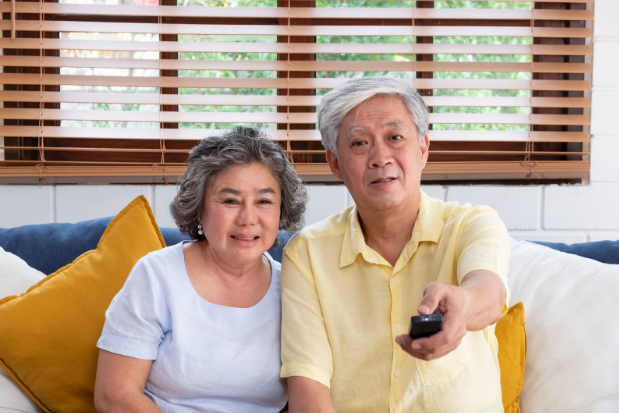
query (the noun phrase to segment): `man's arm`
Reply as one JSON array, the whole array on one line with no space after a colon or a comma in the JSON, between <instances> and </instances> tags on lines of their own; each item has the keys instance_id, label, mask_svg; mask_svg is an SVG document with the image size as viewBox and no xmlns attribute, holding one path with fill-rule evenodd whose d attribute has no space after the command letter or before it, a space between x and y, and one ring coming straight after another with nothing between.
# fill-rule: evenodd
<instances>
[{"instance_id":1,"label":"man's arm","mask_svg":"<svg viewBox=\"0 0 619 413\"><path fill-rule=\"evenodd\" d=\"M468 331L478 331L497 322L503 313L507 311L506 303L508 299L507 278L509 257L511 248L507 229L496 212L489 207L477 207L473 210L474 214L463 226L458 234L457 255L457 276L458 286L429 283L417 311L421 314L443 313L443 324L441 331L427 338L413 340L407 335L396 336L396 342L407 352L413 356L425 360L432 360L443 356L456 349Z\"/></svg>"},{"instance_id":2,"label":"man's arm","mask_svg":"<svg viewBox=\"0 0 619 413\"><path fill-rule=\"evenodd\" d=\"M332 352L327 332L321 304L319 299L313 274L309 269L309 256L305 245L297 245L298 239L293 239L285 249L282 261L282 376L288 380L289 408L290 413L334 412L329 386L333 371Z\"/></svg>"},{"instance_id":3,"label":"man's arm","mask_svg":"<svg viewBox=\"0 0 619 413\"><path fill-rule=\"evenodd\" d=\"M289 413L336 413L332 403L330 395L330 391L328 387L309 378L298 376L292 376L287 379L289 396Z\"/></svg>"},{"instance_id":4,"label":"man's arm","mask_svg":"<svg viewBox=\"0 0 619 413\"><path fill-rule=\"evenodd\" d=\"M469 273L465 276L459 288L465 292L465 315L468 331L479 331L490 325L495 324L500 319L506 300L506 293L504 284L500 277L496 274L490 271L484 270L477 270Z\"/></svg>"},{"instance_id":5,"label":"man's arm","mask_svg":"<svg viewBox=\"0 0 619 413\"><path fill-rule=\"evenodd\" d=\"M438 283L431 283L425 288L423 298L417 310L421 315L437 313L443 314L443 324L440 332L430 337L412 340L408 334L399 335L395 341L411 356L425 360L430 360L442 357L457 348L468 331L478 331L497 322L501 316L506 294L503 282L497 274L486 270L477 270L469 273L464 277L460 286L450 286Z\"/></svg>"}]
</instances>

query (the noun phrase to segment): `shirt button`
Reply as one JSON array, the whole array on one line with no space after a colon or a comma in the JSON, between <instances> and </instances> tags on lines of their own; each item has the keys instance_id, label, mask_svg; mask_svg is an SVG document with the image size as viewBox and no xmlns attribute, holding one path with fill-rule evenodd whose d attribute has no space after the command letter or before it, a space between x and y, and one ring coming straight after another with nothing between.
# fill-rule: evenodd
<instances>
[{"instance_id":1,"label":"shirt button","mask_svg":"<svg viewBox=\"0 0 619 413\"><path fill-rule=\"evenodd\" d=\"M395 377L399 378L401 374L399 370L395 372Z\"/></svg>"},{"instance_id":2,"label":"shirt button","mask_svg":"<svg viewBox=\"0 0 619 413\"><path fill-rule=\"evenodd\" d=\"M392 284L396 284L397 282L398 281L394 278L392 278Z\"/></svg>"},{"instance_id":3,"label":"shirt button","mask_svg":"<svg viewBox=\"0 0 619 413\"><path fill-rule=\"evenodd\" d=\"M396 329L399 333L401 330L401 326L398 324L396 324Z\"/></svg>"}]
</instances>

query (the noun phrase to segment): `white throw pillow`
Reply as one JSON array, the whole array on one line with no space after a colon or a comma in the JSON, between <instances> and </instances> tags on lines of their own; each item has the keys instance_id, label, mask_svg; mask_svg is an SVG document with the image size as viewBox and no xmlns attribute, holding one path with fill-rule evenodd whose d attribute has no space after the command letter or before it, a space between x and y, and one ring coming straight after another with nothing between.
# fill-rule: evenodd
<instances>
[{"instance_id":1,"label":"white throw pillow","mask_svg":"<svg viewBox=\"0 0 619 413\"><path fill-rule=\"evenodd\" d=\"M31 286L45 277L43 273L29 266L25 261L0 247L0 299L12 295L18 295L23 293ZM44 413L26 394L14 381L2 367L0 367L0 413L5 412Z\"/></svg>"},{"instance_id":2,"label":"white throw pillow","mask_svg":"<svg viewBox=\"0 0 619 413\"><path fill-rule=\"evenodd\" d=\"M520 403L523 413L550 412L573 413L619 413L619 265L609 265L527 242L512 240L509 280L513 303L523 301L525 310L525 326L527 334L527 350L524 385Z\"/></svg>"},{"instance_id":3,"label":"white throw pillow","mask_svg":"<svg viewBox=\"0 0 619 413\"><path fill-rule=\"evenodd\" d=\"M0 299L12 295L18 295L23 293L34 284L46 277L45 274L29 266L24 260L0 247Z\"/></svg>"}]
</instances>

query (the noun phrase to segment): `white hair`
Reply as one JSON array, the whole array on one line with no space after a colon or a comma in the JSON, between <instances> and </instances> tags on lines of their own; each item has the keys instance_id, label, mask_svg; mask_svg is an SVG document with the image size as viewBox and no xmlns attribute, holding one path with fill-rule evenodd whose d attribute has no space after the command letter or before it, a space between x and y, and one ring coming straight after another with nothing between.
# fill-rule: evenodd
<instances>
[{"instance_id":1,"label":"white hair","mask_svg":"<svg viewBox=\"0 0 619 413\"><path fill-rule=\"evenodd\" d=\"M318 120L323 146L337 157L337 138L340 126L346 116L351 110L367 100L377 96L391 96L399 98L406 107L410 114L414 123L417 127L417 136L420 143L429 130L428 109L418 92L409 85L400 80L387 77L364 77L351 80L339 86L324 96L318 108Z\"/></svg>"}]
</instances>

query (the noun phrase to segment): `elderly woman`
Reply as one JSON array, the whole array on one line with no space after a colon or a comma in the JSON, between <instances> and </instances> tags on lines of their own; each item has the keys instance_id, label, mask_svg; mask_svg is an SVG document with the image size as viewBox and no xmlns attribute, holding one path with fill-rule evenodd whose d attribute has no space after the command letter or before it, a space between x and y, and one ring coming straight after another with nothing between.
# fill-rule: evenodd
<instances>
[{"instance_id":1,"label":"elderly woman","mask_svg":"<svg viewBox=\"0 0 619 413\"><path fill-rule=\"evenodd\" d=\"M276 242L278 230L295 231L301 227L307 197L304 187L280 147L256 129L237 127L231 132L204 140L191 151L187 171L180 179L178 193L171 205L171 212L181 231L190 235L193 239L149 254L138 262L106 313L106 322L98 345L100 351L95 390L95 404L98 412L280 412L287 402L286 385L280 378L280 336L281 314L280 266L266 251Z\"/></svg>"}]
</instances>

